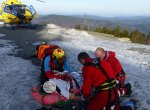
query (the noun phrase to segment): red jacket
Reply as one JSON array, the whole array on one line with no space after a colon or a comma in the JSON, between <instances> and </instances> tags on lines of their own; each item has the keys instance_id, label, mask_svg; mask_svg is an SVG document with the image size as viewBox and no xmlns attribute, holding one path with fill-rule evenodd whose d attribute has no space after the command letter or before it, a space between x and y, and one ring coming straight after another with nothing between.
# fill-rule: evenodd
<instances>
[{"instance_id":1,"label":"red jacket","mask_svg":"<svg viewBox=\"0 0 150 110\"><path fill-rule=\"evenodd\" d=\"M83 94L83 95L85 98L89 96L91 94L93 87L99 86L100 85L107 81L107 79L104 74L99 70L101 69L99 69L94 66L83 66L82 70L83 80L83 84L81 88L81 90ZM115 77L115 76L111 67L108 62L107 62L103 60L103 61L100 62L101 66L104 68L107 73L109 77L114 79ZM86 59L86 63L90 62L94 59L91 58L87 58L89 59Z\"/></svg>"},{"instance_id":2,"label":"red jacket","mask_svg":"<svg viewBox=\"0 0 150 110\"><path fill-rule=\"evenodd\" d=\"M115 52L107 51L105 51L105 56L103 60L107 61L111 66L113 70L115 75L116 75L121 72L122 68L121 64L117 58L116 59Z\"/></svg>"}]
</instances>

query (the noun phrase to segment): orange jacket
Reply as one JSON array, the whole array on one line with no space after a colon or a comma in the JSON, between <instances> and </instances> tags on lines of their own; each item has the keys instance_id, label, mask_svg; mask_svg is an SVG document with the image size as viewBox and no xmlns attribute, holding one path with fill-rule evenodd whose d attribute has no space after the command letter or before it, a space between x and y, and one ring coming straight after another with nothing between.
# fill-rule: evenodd
<instances>
[{"instance_id":1,"label":"orange jacket","mask_svg":"<svg viewBox=\"0 0 150 110\"><path fill-rule=\"evenodd\" d=\"M44 45L40 45L38 51L38 56L37 54L38 58L38 59L42 60L45 56L46 58L46 55L49 55L53 53L54 49L59 48L57 45L52 45L46 44Z\"/></svg>"}]
</instances>

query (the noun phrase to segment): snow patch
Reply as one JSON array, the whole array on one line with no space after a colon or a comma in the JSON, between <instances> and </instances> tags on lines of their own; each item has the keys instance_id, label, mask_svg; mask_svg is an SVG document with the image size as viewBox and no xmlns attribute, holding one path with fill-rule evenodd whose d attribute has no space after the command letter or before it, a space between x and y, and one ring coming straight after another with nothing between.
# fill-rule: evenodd
<instances>
[{"instance_id":1,"label":"snow patch","mask_svg":"<svg viewBox=\"0 0 150 110\"><path fill-rule=\"evenodd\" d=\"M2 22L0 22L0 27L3 27L4 23Z\"/></svg>"},{"instance_id":2,"label":"snow patch","mask_svg":"<svg viewBox=\"0 0 150 110\"><path fill-rule=\"evenodd\" d=\"M5 36L5 34L1 34L0 32L0 38Z\"/></svg>"},{"instance_id":3,"label":"snow patch","mask_svg":"<svg viewBox=\"0 0 150 110\"><path fill-rule=\"evenodd\" d=\"M60 27L56 25L51 23L52 24L47 24L47 28L50 29L59 29L60 28L61 30L61 27Z\"/></svg>"},{"instance_id":4,"label":"snow patch","mask_svg":"<svg viewBox=\"0 0 150 110\"><path fill-rule=\"evenodd\" d=\"M0 80L0 103L0 110L34 110L38 107L40 107L40 105L32 98L31 93L31 88L39 83L37 79L39 75L37 75L41 72L39 72L39 68L35 67L30 61L27 61L21 58L8 55L9 54L15 54L15 49L14 51L15 46L13 46L12 42L8 40L4 40L0 39Z\"/></svg>"},{"instance_id":5,"label":"snow patch","mask_svg":"<svg viewBox=\"0 0 150 110\"><path fill-rule=\"evenodd\" d=\"M118 38L119 41L124 42L131 43L130 39L128 38Z\"/></svg>"}]
</instances>

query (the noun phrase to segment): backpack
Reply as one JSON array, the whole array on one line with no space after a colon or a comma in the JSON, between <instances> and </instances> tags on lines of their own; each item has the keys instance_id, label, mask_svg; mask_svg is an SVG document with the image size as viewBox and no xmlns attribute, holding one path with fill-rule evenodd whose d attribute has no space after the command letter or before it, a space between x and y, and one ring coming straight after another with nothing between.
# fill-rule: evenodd
<instances>
[{"instance_id":1,"label":"backpack","mask_svg":"<svg viewBox=\"0 0 150 110\"><path fill-rule=\"evenodd\" d=\"M38 59L42 60L44 58L48 55L51 55L53 51L57 48L60 48L56 45L44 44L46 45L40 45L38 49Z\"/></svg>"}]
</instances>

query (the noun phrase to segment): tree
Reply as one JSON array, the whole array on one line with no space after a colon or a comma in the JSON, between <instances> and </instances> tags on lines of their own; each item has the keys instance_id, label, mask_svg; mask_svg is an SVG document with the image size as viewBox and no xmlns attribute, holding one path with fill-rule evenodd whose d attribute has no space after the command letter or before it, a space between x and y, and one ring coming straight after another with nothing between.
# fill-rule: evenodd
<instances>
[{"instance_id":1,"label":"tree","mask_svg":"<svg viewBox=\"0 0 150 110\"><path fill-rule=\"evenodd\" d=\"M150 31L146 38L146 44L150 45Z\"/></svg>"},{"instance_id":2,"label":"tree","mask_svg":"<svg viewBox=\"0 0 150 110\"><path fill-rule=\"evenodd\" d=\"M149 33L147 36L149 39L150 37L150 30Z\"/></svg>"},{"instance_id":3,"label":"tree","mask_svg":"<svg viewBox=\"0 0 150 110\"><path fill-rule=\"evenodd\" d=\"M81 26L79 24L75 26L75 29L77 29L81 30Z\"/></svg>"},{"instance_id":4,"label":"tree","mask_svg":"<svg viewBox=\"0 0 150 110\"><path fill-rule=\"evenodd\" d=\"M140 30L136 30L132 32L131 35L131 41L135 43L142 43L142 44L146 43L146 38L144 33L140 32L138 31Z\"/></svg>"},{"instance_id":5,"label":"tree","mask_svg":"<svg viewBox=\"0 0 150 110\"><path fill-rule=\"evenodd\" d=\"M119 25L117 26L113 29L113 35L115 35L117 37L121 37L121 33L120 35L121 29Z\"/></svg>"},{"instance_id":6,"label":"tree","mask_svg":"<svg viewBox=\"0 0 150 110\"><path fill-rule=\"evenodd\" d=\"M127 30L122 30L120 26L119 25L114 28L106 27L108 26L103 27L89 28L88 25L79 25L79 24L75 26L75 29L90 31L92 31L100 33L112 34L113 35L116 37L125 37L130 38L130 40L134 43L149 44L150 44L150 32L146 35L138 30L133 30L135 31L130 32L126 29Z\"/></svg>"},{"instance_id":7,"label":"tree","mask_svg":"<svg viewBox=\"0 0 150 110\"><path fill-rule=\"evenodd\" d=\"M88 31L89 29L87 25L84 25L83 30Z\"/></svg>"},{"instance_id":8,"label":"tree","mask_svg":"<svg viewBox=\"0 0 150 110\"><path fill-rule=\"evenodd\" d=\"M129 38L129 34L128 30L124 30L122 36L122 37L126 37Z\"/></svg>"}]
</instances>

